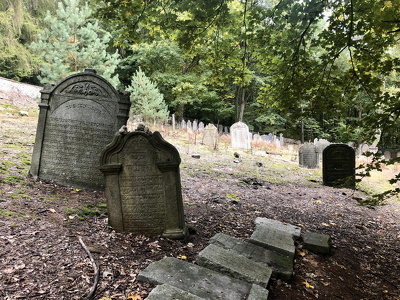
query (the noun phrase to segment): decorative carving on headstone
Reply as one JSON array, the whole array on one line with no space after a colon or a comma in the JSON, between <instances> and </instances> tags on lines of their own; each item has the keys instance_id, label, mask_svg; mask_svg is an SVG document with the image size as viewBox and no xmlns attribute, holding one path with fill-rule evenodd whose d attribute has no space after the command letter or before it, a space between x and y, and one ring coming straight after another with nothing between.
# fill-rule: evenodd
<instances>
[{"instance_id":1,"label":"decorative carving on headstone","mask_svg":"<svg viewBox=\"0 0 400 300\"><path fill-rule=\"evenodd\" d=\"M53 180L59 184L84 188L97 189L104 189L104 176L98 169L99 158L102 149L113 140L114 135L122 125L125 125L129 116L130 103L128 94L122 94L118 92L103 78L97 75L94 70L89 69L84 72L67 77L56 85L47 85L41 92L40 110L35 143L32 158L30 173L33 177L45 180Z\"/></svg>"},{"instance_id":2,"label":"decorative carving on headstone","mask_svg":"<svg viewBox=\"0 0 400 300\"><path fill-rule=\"evenodd\" d=\"M237 149L251 150L251 140L250 133L248 127L245 123L241 122L238 122L233 124L230 128L231 138L231 142L232 148Z\"/></svg>"},{"instance_id":3,"label":"decorative carving on headstone","mask_svg":"<svg viewBox=\"0 0 400 300\"><path fill-rule=\"evenodd\" d=\"M312 169L314 168L318 168L319 162L319 154L318 150L316 146L312 144L304 144L306 145L302 145L299 149L299 163L300 167L308 168Z\"/></svg>"},{"instance_id":4,"label":"decorative carving on headstone","mask_svg":"<svg viewBox=\"0 0 400 300\"><path fill-rule=\"evenodd\" d=\"M346 187L351 188L355 188L355 152L353 148L345 144L331 144L324 149L323 154L323 181L324 185L331 186Z\"/></svg>"},{"instance_id":5,"label":"decorative carving on headstone","mask_svg":"<svg viewBox=\"0 0 400 300\"><path fill-rule=\"evenodd\" d=\"M182 197L179 166L181 161L179 154L176 148L162 138L159 132L151 133L139 127L136 131L118 135L114 139L101 154L100 169L106 177L106 193L109 221L110 225L118 231L153 236L161 236L173 239L186 239L187 231L184 220L183 203Z\"/></svg>"}]
</instances>

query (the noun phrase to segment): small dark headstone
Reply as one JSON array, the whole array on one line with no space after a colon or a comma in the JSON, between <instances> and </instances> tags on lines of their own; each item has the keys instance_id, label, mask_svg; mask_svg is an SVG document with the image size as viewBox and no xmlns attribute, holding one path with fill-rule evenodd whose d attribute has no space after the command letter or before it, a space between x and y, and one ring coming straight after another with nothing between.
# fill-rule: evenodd
<instances>
[{"instance_id":1,"label":"small dark headstone","mask_svg":"<svg viewBox=\"0 0 400 300\"><path fill-rule=\"evenodd\" d=\"M161 236L173 239L185 239L187 234L184 218L179 166L181 161L179 154L176 148L162 138L159 132L150 133L138 127L136 131L118 135L114 139L104 150L101 157L101 170L106 178L106 195L110 226L118 231L155 236Z\"/></svg>"},{"instance_id":2,"label":"small dark headstone","mask_svg":"<svg viewBox=\"0 0 400 300\"><path fill-rule=\"evenodd\" d=\"M331 144L324 149L323 154L323 181L324 185L331 186L342 187L355 188L355 152L353 148L345 144Z\"/></svg>"}]
</instances>

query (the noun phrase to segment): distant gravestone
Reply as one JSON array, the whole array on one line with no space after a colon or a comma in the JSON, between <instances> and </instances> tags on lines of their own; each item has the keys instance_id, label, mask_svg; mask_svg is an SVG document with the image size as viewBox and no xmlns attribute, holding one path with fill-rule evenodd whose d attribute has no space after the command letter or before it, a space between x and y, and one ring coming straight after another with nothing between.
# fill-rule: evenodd
<instances>
[{"instance_id":1,"label":"distant gravestone","mask_svg":"<svg viewBox=\"0 0 400 300\"><path fill-rule=\"evenodd\" d=\"M205 128L205 126L203 122L199 122L198 130L201 132L203 132Z\"/></svg>"},{"instance_id":2,"label":"distant gravestone","mask_svg":"<svg viewBox=\"0 0 400 300\"><path fill-rule=\"evenodd\" d=\"M219 134L223 134L223 125L219 124L218 125L218 132Z\"/></svg>"},{"instance_id":3,"label":"distant gravestone","mask_svg":"<svg viewBox=\"0 0 400 300\"><path fill-rule=\"evenodd\" d=\"M224 126L223 134L229 134L229 128L226 126Z\"/></svg>"},{"instance_id":4,"label":"distant gravestone","mask_svg":"<svg viewBox=\"0 0 400 300\"><path fill-rule=\"evenodd\" d=\"M188 119L186 126L187 130L192 130L192 122L189 120Z\"/></svg>"},{"instance_id":5,"label":"distant gravestone","mask_svg":"<svg viewBox=\"0 0 400 300\"><path fill-rule=\"evenodd\" d=\"M300 167L308 168L312 169L314 168L318 168L319 162L319 155L318 150L316 146L312 144L304 144L306 145L302 145L299 149L299 163Z\"/></svg>"},{"instance_id":6,"label":"distant gravestone","mask_svg":"<svg viewBox=\"0 0 400 300\"><path fill-rule=\"evenodd\" d=\"M245 123L241 122L238 122L233 124L230 128L231 138L231 142L232 148L237 149L251 150L251 145L250 141L251 141L250 135L248 127Z\"/></svg>"},{"instance_id":7,"label":"distant gravestone","mask_svg":"<svg viewBox=\"0 0 400 300\"><path fill-rule=\"evenodd\" d=\"M187 234L184 217L179 166L181 161L179 154L176 148L162 138L159 132L150 133L141 129L139 124L138 130L115 136L113 142L106 147L102 153L100 169L106 177L106 194L109 223L115 230L122 232L130 232L138 235L159 236L174 239L185 239Z\"/></svg>"},{"instance_id":8,"label":"distant gravestone","mask_svg":"<svg viewBox=\"0 0 400 300\"><path fill-rule=\"evenodd\" d=\"M104 189L104 175L98 170L100 153L104 147L112 141L115 134L128 120L130 106L129 95L124 95L116 91L112 85L103 78L97 75L94 70L84 70L86 71L68 77L55 85L47 85L41 92L40 110L36 136L32 158L30 173L33 177L46 180L53 180L62 185L93 189Z\"/></svg>"},{"instance_id":9,"label":"distant gravestone","mask_svg":"<svg viewBox=\"0 0 400 300\"><path fill-rule=\"evenodd\" d=\"M353 148L347 145L343 144L331 144L324 149L323 154L323 181L324 185L331 186L341 186L351 188L355 188L355 152Z\"/></svg>"},{"instance_id":10,"label":"distant gravestone","mask_svg":"<svg viewBox=\"0 0 400 300\"><path fill-rule=\"evenodd\" d=\"M184 130L185 130L187 125L185 120L182 120L181 123L181 129Z\"/></svg>"},{"instance_id":11,"label":"distant gravestone","mask_svg":"<svg viewBox=\"0 0 400 300\"><path fill-rule=\"evenodd\" d=\"M217 145L218 141L218 130L216 126L212 124L208 124L205 128L204 131L203 144L209 146L215 147Z\"/></svg>"},{"instance_id":12,"label":"distant gravestone","mask_svg":"<svg viewBox=\"0 0 400 300\"><path fill-rule=\"evenodd\" d=\"M313 141L315 142L314 143L317 147L318 151L320 154L320 159L323 159L323 152L325 148L331 144L330 142L324 139L317 139Z\"/></svg>"},{"instance_id":13,"label":"distant gravestone","mask_svg":"<svg viewBox=\"0 0 400 300\"><path fill-rule=\"evenodd\" d=\"M197 131L198 129L198 121L196 120L194 120L192 125L193 131Z\"/></svg>"}]
</instances>

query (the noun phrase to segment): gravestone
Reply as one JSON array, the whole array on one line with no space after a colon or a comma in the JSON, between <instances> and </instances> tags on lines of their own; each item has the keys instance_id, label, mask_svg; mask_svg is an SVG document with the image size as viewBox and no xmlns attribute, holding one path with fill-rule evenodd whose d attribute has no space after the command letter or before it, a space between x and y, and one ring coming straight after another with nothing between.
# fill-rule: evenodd
<instances>
[{"instance_id":1,"label":"gravestone","mask_svg":"<svg viewBox=\"0 0 400 300\"><path fill-rule=\"evenodd\" d=\"M331 144L324 149L323 154L323 181L324 185L331 186L341 186L351 188L355 188L355 152L353 148L347 145L343 144Z\"/></svg>"},{"instance_id":2,"label":"gravestone","mask_svg":"<svg viewBox=\"0 0 400 300\"><path fill-rule=\"evenodd\" d=\"M186 129L187 125L184 119L183 121L182 119L181 124L181 129L184 130Z\"/></svg>"},{"instance_id":3,"label":"gravestone","mask_svg":"<svg viewBox=\"0 0 400 300\"><path fill-rule=\"evenodd\" d=\"M144 126L139 125L138 129L132 132L116 135L113 141L102 151L100 169L104 173L106 180L106 194L109 223L115 230L122 232L130 232L138 235L159 236L174 239L186 239L187 231L184 220L183 205L179 167L181 160L177 149L162 138L159 132L151 133L143 129Z\"/></svg>"},{"instance_id":4,"label":"gravestone","mask_svg":"<svg viewBox=\"0 0 400 300\"><path fill-rule=\"evenodd\" d=\"M319 162L319 155L318 150L316 146L312 144L304 144L306 145L302 145L299 149L299 163L300 167L308 168L312 169L314 168L318 168Z\"/></svg>"},{"instance_id":5,"label":"gravestone","mask_svg":"<svg viewBox=\"0 0 400 300\"><path fill-rule=\"evenodd\" d=\"M323 152L325 148L331 144L330 142L324 139L315 139L314 141L314 145L316 145L319 153L320 153L320 159L323 159Z\"/></svg>"},{"instance_id":6,"label":"gravestone","mask_svg":"<svg viewBox=\"0 0 400 300\"><path fill-rule=\"evenodd\" d=\"M215 148L218 142L218 130L216 126L212 124L208 124L205 128L204 130L203 143L204 145L211 146Z\"/></svg>"},{"instance_id":7,"label":"gravestone","mask_svg":"<svg viewBox=\"0 0 400 300\"><path fill-rule=\"evenodd\" d=\"M251 140L249 131L248 127L245 123L241 122L238 122L233 124L230 128L231 138L231 142L232 148L237 149L251 150L251 146L250 142Z\"/></svg>"},{"instance_id":8,"label":"gravestone","mask_svg":"<svg viewBox=\"0 0 400 300\"><path fill-rule=\"evenodd\" d=\"M219 134L223 134L223 125L219 124L218 125L218 132Z\"/></svg>"},{"instance_id":9,"label":"gravestone","mask_svg":"<svg viewBox=\"0 0 400 300\"><path fill-rule=\"evenodd\" d=\"M193 130L195 133L198 129L198 121L196 120L194 120L192 126L193 126Z\"/></svg>"},{"instance_id":10,"label":"gravestone","mask_svg":"<svg viewBox=\"0 0 400 300\"><path fill-rule=\"evenodd\" d=\"M176 127L176 125L175 114L172 114L172 122L171 120L172 124L172 129L175 133Z\"/></svg>"},{"instance_id":11,"label":"gravestone","mask_svg":"<svg viewBox=\"0 0 400 300\"><path fill-rule=\"evenodd\" d=\"M199 125L198 129L200 132L204 132L205 126L203 122L200 122Z\"/></svg>"},{"instance_id":12,"label":"gravestone","mask_svg":"<svg viewBox=\"0 0 400 300\"><path fill-rule=\"evenodd\" d=\"M229 134L229 128L226 126L224 126L223 134Z\"/></svg>"},{"instance_id":13,"label":"gravestone","mask_svg":"<svg viewBox=\"0 0 400 300\"><path fill-rule=\"evenodd\" d=\"M103 78L97 75L94 70L87 70L83 72L67 77L56 85L46 85L41 93L40 111L30 173L35 179L52 180L62 185L93 189L104 189L104 175L98 170L100 153L104 147L112 141L115 134L128 120L130 106L129 95L117 92L112 85Z\"/></svg>"}]
</instances>

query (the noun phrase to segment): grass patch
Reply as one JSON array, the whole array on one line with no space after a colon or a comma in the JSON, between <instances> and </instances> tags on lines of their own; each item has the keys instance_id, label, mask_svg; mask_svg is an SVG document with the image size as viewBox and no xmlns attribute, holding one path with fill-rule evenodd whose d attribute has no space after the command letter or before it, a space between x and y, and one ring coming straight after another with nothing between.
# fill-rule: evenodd
<instances>
[{"instance_id":1,"label":"grass patch","mask_svg":"<svg viewBox=\"0 0 400 300\"><path fill-rule=\"evenodd\" d=\"M87 204L77 208L65 208L65 213L67 216L71 216L75 215L79 217L80 220L84 220L90 217L98 216L106 212L107 205L103 203L99 203L101 204Z\"/></svg>"},{"instance_id":2,"label":"grass patch","mask_svg":"<svg viewBox=\"0 0 400 300\"><path fill-rule=\"evenodd\" d=\"M14 176L10 176L3 179L4 182L12 184L20 183L22 184L26 184L27 182L24 178L16 175L12 175Z\"/></svg>"},{"instance_id":3,"label":"grass patch","mask_svg":"<svg viewBox=\"0 0 400 300\"><path fill-rule=\"evenodd\" d=\"M18 214L14 212L8 211L1 209L0 210L0 216L16 217L24 217L24 215Z\"/></svg>"}]
</instances>

